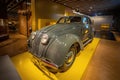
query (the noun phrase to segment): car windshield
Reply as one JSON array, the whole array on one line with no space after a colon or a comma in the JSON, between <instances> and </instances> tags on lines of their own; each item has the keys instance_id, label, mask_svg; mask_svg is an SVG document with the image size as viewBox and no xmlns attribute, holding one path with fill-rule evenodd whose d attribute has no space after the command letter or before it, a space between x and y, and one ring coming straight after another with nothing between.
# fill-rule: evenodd
<instances>
[{"instance_id":1,"label":"car windshield","mask_svg":"<svg viewBox=\"0 0 120 80\"><path fill-rule=\"evenodd\" d=\"M59 19L57 23L70 23L77 22L81 22L81 17L77 16L73 16L75 17L63 17Z\"/></svg>"}]
</instances>

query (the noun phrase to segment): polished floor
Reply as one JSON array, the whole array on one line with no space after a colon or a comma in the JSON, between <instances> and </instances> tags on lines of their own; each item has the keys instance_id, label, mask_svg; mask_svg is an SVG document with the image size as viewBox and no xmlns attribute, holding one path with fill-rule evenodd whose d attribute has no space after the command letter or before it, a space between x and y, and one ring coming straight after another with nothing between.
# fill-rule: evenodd
<instances>
[{"instance_id":1,"label":"polished floor","mask_svg":"<svg viewBox=\"0 0 120 80\"><path fill-rule=\"evenodd\" d=\"M112 40L114 40L115 42L116 39L112 31L100 30L101 31L96 31L95 37L103 39Z\"/></svg>"},{"instance_id":2,"label":"polished floor","mask_svg":"<svg viewBox=\"0 0 120 80\"><path fill-rule=\"evenodd\" d=\"M44 72L43 72L37 67L36 67L32 61L32 55L28 52L24 52L24 53L17 55L11 58L11 59L13 63L16 68L16 69L22 80L58 80L55 75L50 72L44 68L45 67L41 65L43 71L44 69Z\"/></svg>"},{"instance_id":3,"label":"polished floor","mask_svg":"<svg viewBox=\"0 0 120 80\"><path fill-rule=\"evenodd\" d=\"M24 52L27 51L27 37L23 35L16 33L15 34L11 33L10 35L9 33L9 39L4 41L0 42L0 56L3 55L15 56L16 55Z\"/></svg>"},{"instance_id":4,"label":"polished floor","mask_svg":"<svg viewBox=\"0 0 120 80\"><path fill-rule=\"evenodd\" d=\"M109 40L101 39L97 48L93 57L92 58L92 59L89 65L88 66L87 70L86 70L84 75L82 79L80 80L120 80L120 42L114 41Z\"/></svg>"}]
</instances>

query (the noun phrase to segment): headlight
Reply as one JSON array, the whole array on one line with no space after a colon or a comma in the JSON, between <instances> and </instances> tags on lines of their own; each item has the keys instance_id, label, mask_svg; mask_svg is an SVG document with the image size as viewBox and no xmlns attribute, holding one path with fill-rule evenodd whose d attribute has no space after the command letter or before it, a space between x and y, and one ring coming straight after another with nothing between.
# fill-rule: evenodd
<instances>
[{"instance_id":1,"label":"headlight","mask_svg":"<svg viewBox=\"0 0 120 80\"><path fill-rule=\"evenodd\" d=\"M48 35L47 34L43 34L41 38L41 43L43 44L47 44L48 40Z\"/></svg>"},{"instance_id":2,"label":"headlight","mask_svg":"<svg viewBox=\"0 0 120 80\"><path fill-rule=\"evenodd\" d=\"M36 34L36 32L32 32L31 35L32 40L35 38Z\"/></svg>"}]
</instances>

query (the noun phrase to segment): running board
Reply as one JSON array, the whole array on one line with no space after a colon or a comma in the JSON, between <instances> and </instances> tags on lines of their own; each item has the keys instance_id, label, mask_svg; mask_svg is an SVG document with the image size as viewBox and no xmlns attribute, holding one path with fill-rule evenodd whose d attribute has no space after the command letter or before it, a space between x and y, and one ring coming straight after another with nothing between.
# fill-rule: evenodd
<instances>
[{"instance_id":1,"label":"running board","mask_svg":"<svg viewBox=\"0 0 120 80\"><path fill-rule=\"evenodd\" d=\"M82 45L85 46L93 40L91 39L88 40Z\"/></svg>"}]
</instances>

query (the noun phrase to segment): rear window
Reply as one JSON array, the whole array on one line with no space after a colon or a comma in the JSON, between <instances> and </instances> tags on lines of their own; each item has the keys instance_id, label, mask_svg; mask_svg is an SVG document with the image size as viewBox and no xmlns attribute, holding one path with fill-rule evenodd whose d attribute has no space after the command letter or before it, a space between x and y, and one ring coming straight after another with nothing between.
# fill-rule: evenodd
<instances>
[{"instance_id":1,"label":"rear window","mask_svg":"<svg viewBox=\"0 0 120 80\"><path fill-rule=\"evenodd\" d=\"M73 22L81 22L81 17L73 17L73 19L72 17L70 21Z\"/></svg>"},{"instance_id":2,"label":"rear window","mask_svg":"<svg viewBox=\"0 0 120 80\"><path fill-rule=\"evenodd\" d=\"M63 17L59 19L57 23L70 23L77 22L81 22L81 17L75 17L77 16L73 17Z\"/></svg>"}]
</instances>

